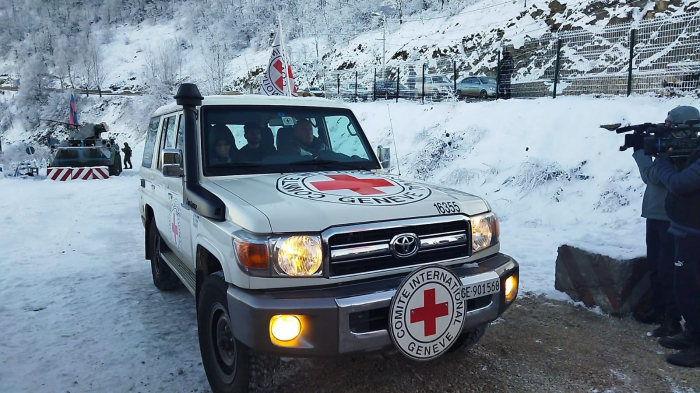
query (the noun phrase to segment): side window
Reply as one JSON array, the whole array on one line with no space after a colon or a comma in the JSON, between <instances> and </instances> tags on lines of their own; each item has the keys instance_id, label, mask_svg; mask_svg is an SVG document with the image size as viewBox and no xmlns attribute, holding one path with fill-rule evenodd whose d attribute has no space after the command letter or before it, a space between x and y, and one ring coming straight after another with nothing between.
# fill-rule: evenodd
<instances>
[{"instance_id":1,"label":"side window","mask_svg":"<svg viewBox=\"0 0 700 393\"><path fill-rule=\"evenodd\" d=\"M175 148L180 149L184 152L184 118L182 115L178 115L177 142Z\"/></svg>"},{"instance_id":2,"label":"side window","mask_svg":"<svg viewBox=\"0 0 700 393\"><path fill-rule=\"evenodd\" d=\"M344 116L327 116L325 119L326 125L330 138L331 145L333 151L350 156L354 155L364 159L369 159L355 128L348 117Z\"/></svg>"},{"instance_id":3,"label":"side window","mask_svg":"<svg viewBox=\"0 0 700 393\"><path fill-rule=\"evenodd\" d=\"M162 163L160 162L160 158L162 149L167 149L175 147L176 139L176 124L177 116L171 116L164 119L163 124L163 128L160 147L158 155L158 168L162 168Z\"/></svg>"},{"instance_id":4,"label":"side window","mask_svg":"<svg viewBox=\"0 0 700 393\"><path fill-rule=\"evenodd\" d=\"M142 162L142 166L145 167L150 168L152 165L154 150L158 132L158 126L160 121L160 117L155 117L150 120L147 132L146 141L144 148L143 158Z\"/></svg>"}]
</instances>

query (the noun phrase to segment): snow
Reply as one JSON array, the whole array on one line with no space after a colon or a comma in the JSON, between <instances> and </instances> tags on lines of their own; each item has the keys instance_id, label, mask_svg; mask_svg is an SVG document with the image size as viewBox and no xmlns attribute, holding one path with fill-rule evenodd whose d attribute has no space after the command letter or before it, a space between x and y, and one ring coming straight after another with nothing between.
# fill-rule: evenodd
<instances>
[{"instance_id":1,"label":"snow","mask_svg":"<svg viewBox=\"0 0 700 393\"><path fill-rule=\"evenodd\" d=\"M123 176L105 181L77 181L66 183L36 180L0 179L0 327L0 371L0 391L170 391L175 384L181 392L207 387L198 349L194 298L184 289L165 295L152 286L149 263L144 260L143 230L138 211L137 192L139 181L135 171L126 171ZM700 106L700 99L558 97L549 99L423 104L411 102L350 104L373 145L393 146L404 176L466 191L486 198L501 219L501 250L520 262L521 290L562 300L567 297L553 288L557 246L569 244L624 259L644 255L644 222L640 215L643 186L630 152L618 152L623 137L597 127L602 123L662 121L669 110L678 105ZM131 141L138 141L133 162L139 164L142 145L139 131L121 125L115 128ZM119 110L133 111L133 104L108 105L106 112L115 119L122 119Z\"/></svg>"}]
</instances>

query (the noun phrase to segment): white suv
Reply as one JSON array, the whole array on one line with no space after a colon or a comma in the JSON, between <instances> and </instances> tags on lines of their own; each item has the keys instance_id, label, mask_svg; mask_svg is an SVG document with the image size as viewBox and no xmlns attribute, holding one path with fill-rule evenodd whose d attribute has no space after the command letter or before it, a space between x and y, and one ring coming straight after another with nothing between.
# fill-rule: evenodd
<instances>
[{"instance_id":1,"label":"white suv","mask_svg":"<svg viewBox=\"0 0 700 393\"><path fill-rule=\"evenodd\" d=\"M140 179L140 211L145 228L146 258L150 259L154 285L168 291L182 283L196 296L200 347L205 370L213 392L265 391L279 357L330 357L393 349L415 360L432 360L451 348L471 346L482 336L488 323L499 317L517 297L519 264L499 251L498 220L483 199L459 191L402 179L384 172L380 163L388 163L388 149L380 147L377 158L353 112L342 104L323 99L251 96L202 97L194 84L183 84L175 97L177 102L160 108L151 116Z\"/></svg>"}]
</instances>

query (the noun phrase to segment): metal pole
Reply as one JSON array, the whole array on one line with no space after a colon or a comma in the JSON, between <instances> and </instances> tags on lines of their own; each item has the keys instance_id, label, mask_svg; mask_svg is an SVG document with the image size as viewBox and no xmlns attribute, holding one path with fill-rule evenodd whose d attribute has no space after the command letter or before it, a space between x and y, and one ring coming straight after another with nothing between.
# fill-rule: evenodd
<instances>
[{"instance_id":1,"label":"metal pole","mask_svg":"<svg viewBox=\"0 0 700 393\"><path fill-rule=\"evenodd\" d=\"M560 59L561 43L561 39L557 39L557 49L556 56L555 71L554 82L553 97L551 98L555 99L557 94L557 88L560 70Z\"/></svg>"},{"instance_id":2,"label":"metal pole","mask_svg":"<svg viewBox=\"0 0 700 393\"><path fill-rule=\"evenodd\" d=\"M373 92L373 101L376 101L376 81L377 79L376 68L374 68L374 75Z\"/></svg>"},{"instance_id":3,"label":"metal pole","mask_svg":"<svg viewBox=\"0 0 700 393\"><path fill-rule=\"evenodd\" d=\"M340 98L340 75L338 72L337 79L337 89L338 95Z\"/></svg>"},{"instance_id":4,"label":"metal pole","mask_svg":"<svg viewBox=\"0 0 700 393\"><path fill-rule=\"evenodd\" d=\"M382 71L383 75L382 76L382 81L383 79L386 83L386 72L385 70L386 60L386 19L385 15L382 15L383 25L383 63Z\"/></svg>"},{"instance_id":5,"label":"metal pole","mask_svg":"<svg viewBox=\"0 0 700 393\"><path fill-rule=\"evenodd\" d=\"M425 73L426 65L424 62L422 69L422 82L421 86L422 90L421 97L422 102L424 105L425 91Z\"/></svg>"},{"instance_id":6,"label":"metal pole","mask_svg":"<svg viewBox=\"0 0 700 393\"><path fill-rule=\"evenodd\" d=\"M454 82L453 80L454 94L456 95L457 89L457 81L458 75L457 71L456 60L453 60Z\"/></svg>"},{"instance_id":7,"label":"metal pole","mask_svg":"<svg viewBox=\"0 0 700 393\"><path fill-rule=\"evenodd\" d=\"M399 90L400 72L400 68L397 67L397 74L396 91L396 102L398 102L399 94Z\"/></svg>"},{"instance_id":8,"label":"metal pole","mask_svg":"<svg viewBox=\"0 0 700 393\"><path fill-rule=\"evenodd\" d=\"M498 99L501 94L501 76L500 71L501 55L500 50L497 54L497 89L496 100L498 100Z\"/></svg>"},{"instance_id":9,"label":"metal pole","mask_svg":"<svg viewBox=\"0 0 700 393\"><path fill-rule=\"evenodd\" d=\"M634 51L634 47L636 43L636 29L632 29L630 32L630 47L629 64L628 68L627 91L627 96L630 96L632 91L632 77L633 65Z\"/></svg>"},{"instance_id":10,"label":"metal pole","mask_svg":"<svg viewBox=\"0 0 700 393\"><path fill-rule=\"evenodd\" d=\"M356 103L358 99L357 90L357 85L358 73L359 72L355 71L355 101Z\"/></svg>"}]
</instances>

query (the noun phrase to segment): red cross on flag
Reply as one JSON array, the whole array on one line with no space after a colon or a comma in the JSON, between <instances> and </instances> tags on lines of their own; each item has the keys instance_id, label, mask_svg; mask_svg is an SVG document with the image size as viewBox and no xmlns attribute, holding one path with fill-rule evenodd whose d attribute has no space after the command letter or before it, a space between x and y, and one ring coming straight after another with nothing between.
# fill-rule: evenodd
<instances>
[{"instance_id":1,"label":"red cross on flag","mask_svg":"<svg viewBox=\"0 0 700 393\"><path fill-rule=\"evenodd\" d=\"M262 95L270 95L297 96L297 89L294 80L292 70L284 50L281 23L272 46L272 54L265 74L264 75L260 90Z\"/></svg>"}]
</instances>

